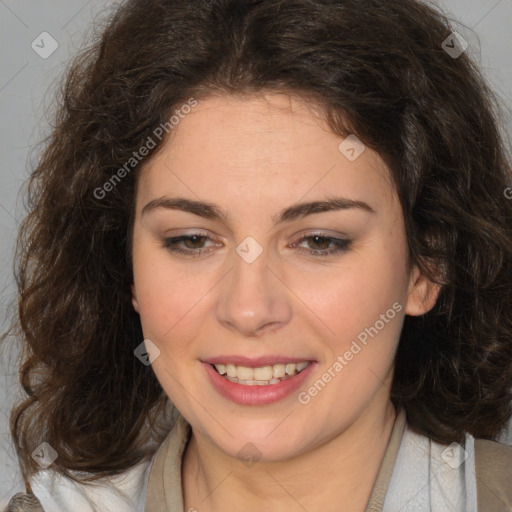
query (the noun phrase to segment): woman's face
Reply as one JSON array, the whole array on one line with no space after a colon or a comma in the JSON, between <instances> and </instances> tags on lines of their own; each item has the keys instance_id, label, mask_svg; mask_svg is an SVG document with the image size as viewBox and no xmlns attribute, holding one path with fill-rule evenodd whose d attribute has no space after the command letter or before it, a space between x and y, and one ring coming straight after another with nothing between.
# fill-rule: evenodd
<instances>
[{"instance_id":1,"label":"woman's face","mask_svg":"<svg viewBox=\"0 0 512 512\"><path fill-rule=\"evenodd\" d=\"M407 247L402 212L385 164L376 152L350 141L331 133L307 105L284 94L243 97L217 96L200 102L173 130L165 148L143 169L138 186L133 244L133 305L140 315L144 336L161 350L152 367L163 389L196 431L233 458L249 442L255 445L265 460L283 460L312 449L339 435L362 418L373 418L388 405L394 355L405 314L421 314L432 306L437 292L415 270L407 271Z\"/></svg>"}]
</instances>

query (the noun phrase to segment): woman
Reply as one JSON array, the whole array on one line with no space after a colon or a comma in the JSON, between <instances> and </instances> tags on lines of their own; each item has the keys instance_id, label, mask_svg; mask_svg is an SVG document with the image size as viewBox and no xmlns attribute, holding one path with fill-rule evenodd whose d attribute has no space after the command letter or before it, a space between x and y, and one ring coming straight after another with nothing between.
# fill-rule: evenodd
<instances>
[{"instance_id":1,"label":"woman","mask_svg":"<svg viewBox=\"0 0 512 512\"><path fill-rule=\"evenodd\" d=\"M511 509L512 449L496 442L511 415L512 385L512 204L504 194L512 178L494 114L492 95L464 51L464 42L436 10L412 0L165 1L137 0L123 3L95 45L78 58L69 72L54 133L31 179L31 210L20 232L18 279L20 295L18 334L26 349L20 377L28 396L12 413L12 431L29 494L15 499L30 499L45 510L176 511L260 510L357 511L437 510L476 511Z\"/></svg>"}]
</instances>

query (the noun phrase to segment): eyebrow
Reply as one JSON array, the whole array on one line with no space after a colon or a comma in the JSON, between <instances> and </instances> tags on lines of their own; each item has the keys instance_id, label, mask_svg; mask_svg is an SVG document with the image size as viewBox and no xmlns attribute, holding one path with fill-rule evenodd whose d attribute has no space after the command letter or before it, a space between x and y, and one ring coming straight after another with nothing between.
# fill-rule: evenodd
<instances>
[{"instance_id":1,"label":"eyebrow","mask_svg":"<svg viewBox=\"0 0 512 512\"><path fill-rule=\"evenodd\" d=\"M350 199L338 197L328 199L295 204L283 209L275 215L271 217L274 225L285 222L287 222L313 214L339 210L358 209L370 213L376 213L374 209L364 201ZM229 225L229 216L227 212L210 203L198 200L194 200L178 197L173 198L164 196L150 201L142 209L141 215L145 214L160 208L185 211L207 219L219 220Z\"/></svg>"}]
</instances>

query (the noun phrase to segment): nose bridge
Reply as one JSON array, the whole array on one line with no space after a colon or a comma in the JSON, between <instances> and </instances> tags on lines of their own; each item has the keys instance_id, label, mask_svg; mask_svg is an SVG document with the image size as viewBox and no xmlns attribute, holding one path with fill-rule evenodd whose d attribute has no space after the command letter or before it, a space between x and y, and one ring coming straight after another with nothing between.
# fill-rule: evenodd
<instances>
[{"instance_id":1,"label":"nose bridge","mask_svg":"<svg viewBox=\"0 0 512 512\"><path fill-rule=\"evenodd\" d=\"M268 268L269 261L268 253L253 237L248 237L239 244L233 257L233 268L225 281L216 311L218 321L226 327L232 330L236 330L246 336L255 336L268 329L273 329L289 321L291 317L291 306L282 285Z\"/></svg>"}]
</instances>

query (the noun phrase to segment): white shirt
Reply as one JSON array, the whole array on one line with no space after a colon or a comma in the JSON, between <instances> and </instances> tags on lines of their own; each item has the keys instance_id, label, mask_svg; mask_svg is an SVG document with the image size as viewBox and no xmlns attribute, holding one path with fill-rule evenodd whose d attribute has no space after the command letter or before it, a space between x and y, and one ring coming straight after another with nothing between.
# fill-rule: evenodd
<instances>
[{"instance_id":1,"label":"white shirt","mask_svg":"<svg viewBox=\"0 0 512 512\"><path fill-rule=\"evenodd\" d=\"M50 469L40 471L34 475L30 481L33 493L39 500L45 512L143 512L145 507L145 499L150 469L153 460L140 463L119 475L102 479L90 484L79 484L61 475Z\"/></svg>"}]
</instances>

